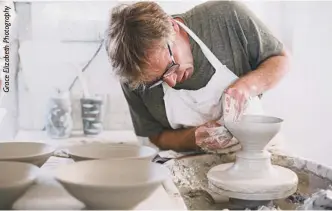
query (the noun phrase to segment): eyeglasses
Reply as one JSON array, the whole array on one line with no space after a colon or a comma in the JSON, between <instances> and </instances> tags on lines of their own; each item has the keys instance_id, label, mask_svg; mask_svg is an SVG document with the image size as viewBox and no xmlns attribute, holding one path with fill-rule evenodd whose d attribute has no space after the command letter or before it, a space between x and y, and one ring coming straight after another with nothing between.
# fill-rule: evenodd
<instances>
[{"instance_id":1,"label":"eyeglasses","mask_svg":"<svg viewBox=\"0 0 332 211\"><path fill-rule=\"evenodd\" d=\"M180 65L176 63L174 58L173 53L171 49L169 44L167 44L167 45L172 62L168 65L166 69L160 78L149 85L148 86L149 89L153 88L163 83L163 79L168 76L177 71Z\"/></svg>"}]
</instances>

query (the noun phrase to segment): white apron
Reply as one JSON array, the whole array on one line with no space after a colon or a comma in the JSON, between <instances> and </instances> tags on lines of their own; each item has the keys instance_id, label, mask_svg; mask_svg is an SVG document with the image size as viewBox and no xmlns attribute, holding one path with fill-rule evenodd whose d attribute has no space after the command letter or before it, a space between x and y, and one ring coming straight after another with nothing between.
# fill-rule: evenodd
<instances>
[{"instance_id":1,"label":"white apron","mask_svg":"<svg viewBox=\"0 0 332 211\"><path fill-rule=\"evenodd\" d=\"M235 81L238 77L217 59L216 57L202 41L186 26L180 22L177 21L180 26L195 40L208 60L215 69L215 73L205 87L198 90L177 90L172 88L165 83L162 83L164 94L164 99L166 114L171 127L174 129L185 128L202 125L209 121L218 120L222 117L222 96L225 89ZM255 97L250 100L247 110L244 112L247 114L263 114L264 112L259 98Z\"/></svg>"}]
</instances>

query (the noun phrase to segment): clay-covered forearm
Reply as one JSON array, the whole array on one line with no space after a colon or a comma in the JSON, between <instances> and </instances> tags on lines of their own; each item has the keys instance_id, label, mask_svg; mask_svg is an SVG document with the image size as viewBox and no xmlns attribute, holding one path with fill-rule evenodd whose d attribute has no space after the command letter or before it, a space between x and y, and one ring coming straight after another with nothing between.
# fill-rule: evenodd
<instances>
[{"instance_id":1,"label":"clay-covered forearm","mask_svg":"<svg viewBox=\"0 0 332 211\"><path fill-rule=\"evenodd\" d=\"M154 144L161 150L172 150L178 152L190 151L198 149L197 148L197 146L195 142L195 132L196 128L194 127L192 128L184 129L170 130L166 130L160 134L155 136L150 137L150 141Z\"/></svg>"},{"instance_id":2,"label":"clay-covered forearm","mask_svg":"<svg viewBox=\"0 0 332 211\"><path fill-rule=\"evenodd\" d=\"M241 78L239 80L248 86L251 96L256 96L261 94L267 91L277 85L289 70L289 60L288 56L285 51L279 56L274 56L268 59L261 64L257 69L253 71Z\"/></svg>"}]
</instances>

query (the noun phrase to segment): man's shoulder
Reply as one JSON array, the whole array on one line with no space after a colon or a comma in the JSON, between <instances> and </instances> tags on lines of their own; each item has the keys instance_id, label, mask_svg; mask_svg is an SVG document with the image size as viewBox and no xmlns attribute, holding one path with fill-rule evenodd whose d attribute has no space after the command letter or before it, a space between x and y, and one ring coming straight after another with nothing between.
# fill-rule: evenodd
<instances>
[{"instance_id":1,"label":"man's shoulder","mask_svg":"<svg viewBox=\"0 0 332 211\"><path fill-rule=\"evenodd\" d=\"M128 83L122 82L120 82L120 85L124 93L127 97L129 97L133 95L137 95L138 94L137 89L134 89L129 86Z\"/></svg>"},{"instance_id":2,"label":"man's shoulder","mask_svg":"<svg viewBox=\"0 0 332 211\"><path fill-rule=\"evenodd\" d=\"M246 11L245 8L246 7L244 3L237 1L208 1L197 5L184 13L180 14L175 14L171 16L178 17L184 20L186 24L198 33L205 27L203 27L207 23L214 23L218 25L222 23L228 22L233 19L233 17L241 14Z\"/></svg>"},{"instance_id":3,"label":"man's shoulder","mask_svg":"<svg viewBox=\"0 0 332 211\"><path fill-rule=\"evenodd\" d=\"M217 15L219 16L228 15L230 11L236 10L236 8L242 7L242 3L241 3L237 1L231 1L227 0L229 1L208 1L197 5L182 15L184 15L188 17L192 17L196 15L204 15L205 17Z\"/></svg>"},{"instance_id":4,"label":"man's shoulder","mask_svg":"<svg viewBox=\"0 0 332 211\"><path fill-rule=\"evenodd\" d=\"M226 11L231 8L235 5L236 5L237 1L233 1L227 0L225 1L207 1L201 4L197 5L197 8L204 7L208 9L215 10L226 10Z\"/></svg>"},{"instance_id":5,"label":"man's shoulder","mask_svg":"<svg viewBox=\"0 0 332 211\"><path fill-rule=\"evenodd\" d=\"M142 96L147 94L152 93L149 89L143 86L138 86L140 87L134 88L130 87L128 83L120 82L120 85L123 91L126 96L126 97L130 98L132 97L137 98L137 97L141 98Z\"/></svg>"}]
</instances>

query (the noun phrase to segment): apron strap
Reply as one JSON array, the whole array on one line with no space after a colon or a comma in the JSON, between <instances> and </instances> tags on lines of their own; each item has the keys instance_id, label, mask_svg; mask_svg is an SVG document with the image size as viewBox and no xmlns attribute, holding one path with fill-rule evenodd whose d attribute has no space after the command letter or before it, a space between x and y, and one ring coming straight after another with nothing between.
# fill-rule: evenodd
<instances>
[{"instance_id":1,"label":"apron strap","mask_svg":"<svg viewBox=\"0 0 332 211\"><path fill-rule=\"evenodd\" d=\"M237 79L238 77L224 65L218 60L218 59L203 42L196 34L185 25L179 21L175 20L196 42L200 47L202 51L208 60L215 69L219 71L224 71L221 73L225 75L225 77L226 77L234 79Z\"/></svg>"}]
</instances>

